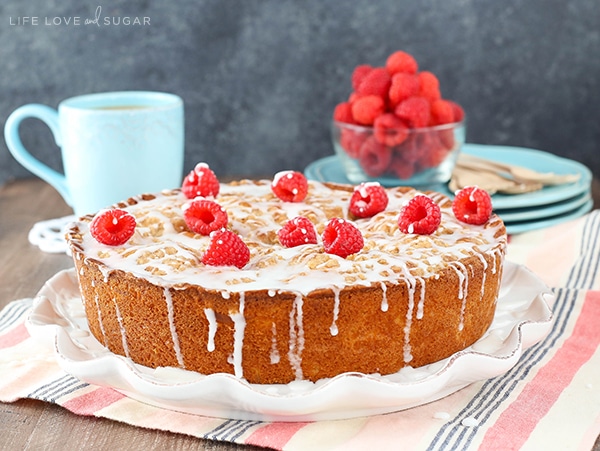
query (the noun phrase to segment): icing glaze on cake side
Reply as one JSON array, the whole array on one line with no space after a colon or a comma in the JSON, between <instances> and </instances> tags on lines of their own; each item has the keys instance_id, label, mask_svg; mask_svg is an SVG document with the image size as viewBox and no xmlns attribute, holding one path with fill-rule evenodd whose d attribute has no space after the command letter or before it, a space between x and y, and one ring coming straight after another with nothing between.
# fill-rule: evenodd
<instances>
[{"instance_id":1,"label":"icing glaze on cake side","mask_svg":"<svg viewBox=\"0 0 600 451\"><path fill-rule=\"evenodd\" d=\"M125 245L113 247L100 244L89 233L90 216L81 219L68 233L90 328L97 339L111 350L149 367L174 366L204 373L227 372L256 383L283 383L300 379L316 380L349 371L386 374L396 372L405 365L419 366L445 358L479 339L491 322L498 293L506 245L506 231L500 219L494 215L482 226L467 225L455 219L449 199L439 193L428 193L441 206L442 222L433 235L402 234L397 225L398 211L419 192L409 188L387 189L389 201L386 210L370 218L352 220L364 236L364 249L345 258L325 253L321 242L290 248L281 247L276 234L286 221L300 215L311 219L319 235L330 218L347 218L352 187L310 182L305 202L283 202L271 193L270 181L243 181L223 185L215 200L229 213L229 228L240 235L250 249L250 262L242 268L205 266L200 260L210 238L189 232L183 219L182 207L188 200L179 190L138 197L120 205L137 219L135 234Z\"/></svg>"}]
</instances>

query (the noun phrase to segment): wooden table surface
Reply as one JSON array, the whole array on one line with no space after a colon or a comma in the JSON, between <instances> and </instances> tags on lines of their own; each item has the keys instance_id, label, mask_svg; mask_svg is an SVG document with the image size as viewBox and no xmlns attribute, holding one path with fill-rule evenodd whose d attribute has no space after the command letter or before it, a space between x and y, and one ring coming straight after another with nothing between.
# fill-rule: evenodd
<instances>
[{"instance_id":1,"label":"wooden table surface","mask_svg":"<svg viewBox=\"0 0 600 451\"><path fill-rule=\"evenodd\" d=\"M0 449L21 450L95 449L128 450L172 449L181 450L193 449L218 450L251 450L253 447L203 440L179 434L139 428L109 420L75 415L63 408L49 403L27 399L8 404L0 403ZM66 255L45 253L29 243L27 236L29 229L38 221L56 218L71 214L71 210L53 188L38 179L26 179L10 182L0 188L0 309L13 300L34 296L45 281L60 270L72 267L72 259ZM595 180L593 186L595 209L600 207L600 183ZM600 451L600 440L593 449Z\"/></svg>"}]
</instances>

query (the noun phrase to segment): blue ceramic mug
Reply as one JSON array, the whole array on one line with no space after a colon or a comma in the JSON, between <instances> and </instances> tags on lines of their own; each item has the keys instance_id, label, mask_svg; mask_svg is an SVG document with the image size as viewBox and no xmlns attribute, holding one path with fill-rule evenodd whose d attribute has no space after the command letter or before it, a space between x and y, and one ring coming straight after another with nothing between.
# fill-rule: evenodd
<instances>
[{"instance_id":1,"label":"blue ceramic mug","mask_svg":"<svg viewBox=\"0 0 600 451\"><path fill-rule=\"evenodd\" d=\"M174 94L140 91L126 91L91 94L69 98L59 103L58 110L39 104L28 104L17 109L8 118L5 125L5 140L12 155L27 169L53 186L78 216L95 212L137 194L157 192L166 189L178 187L181 183L184 159L184 115L182 99ZM50 127L57 145L61 148L64 174L57 172L35 158L23 145L19 135L19 126L24 119L30 117L40 119Z\"/></svg>"}]
</instances>

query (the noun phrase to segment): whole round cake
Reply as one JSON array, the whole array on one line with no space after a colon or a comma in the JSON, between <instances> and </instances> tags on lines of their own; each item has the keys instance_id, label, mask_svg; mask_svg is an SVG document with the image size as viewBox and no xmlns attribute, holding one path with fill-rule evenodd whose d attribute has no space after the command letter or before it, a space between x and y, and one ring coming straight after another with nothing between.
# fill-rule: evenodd
<instances>
[{"instance_id":1,"label":"whole round cake","mask_svg":"<svg viewBox=\"0 0 600 451\"><path fill-rule=\"evenodd\" d=\"M268 384L304 380L315 381L347 372L392 374L407 366L417 367L441 360L474 343L485 333L493 318L500 285L507 239L503 222L489 210L480 224L469 224L467 212L458 220L452 200L439 193L422 193L407 187L390 188L325 184L304 180L301 189L276 190L281 174L273 180L241 181L219 185L206 195L190 194L190 187L132 198L94 216L88 215L72 225L67 235L77 272L90 331L107 349L148 367L177 367L205 374L229 373L253 383ZM118 242L111 242L102 236L129 228L127 235ZM465 200L475 205L476 188ZM288 172L284 181L298 173Z\"/></svg>"}]
</instances>

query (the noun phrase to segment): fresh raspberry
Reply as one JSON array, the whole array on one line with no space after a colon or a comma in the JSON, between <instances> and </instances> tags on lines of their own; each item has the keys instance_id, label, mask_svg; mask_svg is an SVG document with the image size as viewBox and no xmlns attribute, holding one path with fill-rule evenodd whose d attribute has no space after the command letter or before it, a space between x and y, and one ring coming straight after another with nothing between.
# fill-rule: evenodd
<instances>
[{"instance_id":1,"label":"fresh raspberry","mask_svg":"<svg viewBox=\"0 0 600 451\"><path fill-rule=\"evenodd\" d=\"M360 96L355 92L351 92L348 97L347 101L352 107L352 105Z\"/></svg>"},{"instance_id":2,"label":"fresh raspberry","mask_svg":"<svg viewBox=\"0 0 600 451\"><path fill-rule=\"evenodd\" d=\"M453 122L459 122L463 121L464 117L465 114L463 108L457 103L452 101L448 101L450 102L452 107L453 107Z\"/></svg>"},{"instance_id":3,"label":"fresh raspberry","mask_svg":"<svg viewBox=\"0 0 600 451\"><path fill-rule=\"evenodd\" d=\"M414 197L406 204L402 208L399 215L398 222L400 231L407 234L411 234L428 235L434 233L440 224L441 220L441 211L439 205L434 202L431 198L423 194L419 194Z\"/></svg>"},{"instance_id":4,"label":"fresh raspberry","mask_svg":"<svg viewBox=\"0 0 600 451\"><path fill-rule=\"evenodd\" d=\"M352 158L357 159L359 156L361 147L365 141L369 137L369 133L364 133L359 130L355 130L350 128L342 128L340 131L340 139L339 144L348 155Z\"/></svg>"},{"instance_id":5,"label":"fresh raspberry","mask_svg":"<svg viewBox=\"0 0 600 451\"><path fill-rule=\"evenodd\" d=\"M431 101L441 98L441 95L438 78L432 72L426 71L418 72L418 76L420 84L419 96L423 97Z\"/></svg>"},{"instance_id":6,"label":"fresh raspberry","mask_svg":"<svg viewBox=\"0 0 600 451\"><path fill-rule=\"evenodd\" d=\"M275 175L272 181L271 188L274 194L280 199L286 202L300 202L304 200L308 191L308 182L305 176L300 172L287 170L279 172Z\"/></svg>"},{"instance_id":7,"label":"fresh raspberry","mask_svg":"<svg viewBox=\"0 0 600 451\"><path fill-rule=\"evenodd\" d=\"M423 97L413 96L401 102L394 111L397 116L408 123L413 128L420 128L428 126L430 119L430 103Z\"/></svg>"},{"instance_id":8,"label":"fresh raspberry","mask_svg":"<svg viewBox=\"0 0 600 451\"><path fill-rule=\"evenodd\" d=\"M374 131L374 135L377 141L384 145L393 147L402 143L407 137L409 133L406 123L395 115L391 113L384 113L376 118L373 125Z\"/></svg>"},{"instance_id":9,"label":"fresh raspberry","mask_svg":"<svg viewBox=\"0 0 600 451\"><path fill-rule=\"evenodd\" d=\"M286 222L282 228L277 232L280 243L285 247L289 248L307 244L317 244L317 236L315 228L311 221L307 218L302 216L298 216Z\"/></svg>"},{"instance_id":10,"label":"fresh raspberry","mask_svg":"<svg viewBox=\"0 0 600 451\"><path fill-rule=\"evenodd\" d=\"M352 115L351 104L348 102L342 102L335 106L333 116L333 120L338 122L347 123L354 123Z\"/></svg>"},{"instance_id":11,"label":"fresh raspberry","mask_svg":"<svg viewBox=\"0 0 600 451\"><path fill-rule=\"evenodd\" d=\"M420 83L418 77L414 74L402 72L394 74L392 77L390 88L388 94L390 105L393 107L397 106L400 102L410 97L418 95L420 88Z\"/></svg>"},{"instance_id":12,"label":"fresh raspberry","mask_svg":"<svg viewBox=\"0 0 600 451\"><path fill-rule=\"evenodd\" d=\"M352 74L351 79L351 83L354 90L356 91L360 85L364 78L373 68L372 66L365 64L356 66Z\"/></svg>"},{"instance_id":13,"label":"fresh raspberry","mask_svg":"<svg viewBox=\"0 0 600 451\"><path fill-rule=\"evenodd\" d=\"M136 219L129 213L120 209L111 209L109 210L103 210L97 213L90 224L90 232L95 239L102 244L114 246L121 245L127 242L134 235L136 224Z\"/></svg>"},{"instance_id":14,"label":"fresh raspberry","mask_svg":"<svg viewBox=\"0 0 600 451\"><path fill-rule=\"evenodd\" d=\"M184 219L189 229L196 233L203 235L207 235L216 230L226 227L228 222L228 216L225 210L217 203L206 199L195 199L183 205Z\"/></svg>"},{"instance_id":15,"label":"fresh raspberry","mask_svg":"<svg viewBox=\"0 0 600 451\"><path fill-rule=\"evenodd\" d=\"M454 214L457 219L468 224L479 225L485 224L489 219L492 213L492 201L490 195L484 190L476 186L470 186L462 189L455 193L455 197L452 203L452 209Z\"/></svg>"},{"instance_id":16,"label":"fresh raspberry","mask_svg":"<svg viewBox=\"0 0 600 451\"><path fill-rule=\"evenodd\" d=\"M211 240L208 248L204 254L201 260L203 264L211 266L234 266L240 269L244 267L249 262L250 256L250 252L248 247L240 237L232 231L223 228L213 232L210 235Z\"/></svg>"},{"instance_id":17,"label":"fresh raspberry","mask_svg":"<svg viewBox=\"0 0 600 451\"><path fill-rule=\"evenodd\" d=\"M332 218L327 224L322 234L323 245L326 253L338 255L343 258L360 251L364 245L364 239L359 229L349 221L339 218Z\"/></svg>"},{"instance_id":18,"label":"fresh raspberry","mask_svg":"<svg viewBox=\"0 0 600 451\"><path fill-rule=\"evenodd\" d=\"M385 103L381 96L373 95L369 95L356 99L352 104L352 116L357 123L365 125L372 125L376 117L384 113L385 107Z\"/></svg>"},{"instance_id":19,"label":"fresh raspberry","mask_svg":"<svg viewBox=\"0 0 600 451\"><path fill-rule=\"evenodd\" d=\"M414 57L408 53L403 51L397 51L388 56L386 63L386 68L389 74L392 75L402 72L411 73L416 73L418 69L418 65Z\"/></svg>"},{"instance_id":20,"label":"fresh raspberry","mask_svg":"<svg viewBox=\"0 0 600 451\"><path fill-rule=\"evenodd\" d=\"M349 212L356 218L364 218L371 217L385 210L388 203L388 197L384 188L377 182L368 182L366 183L362 183L355 188L349 202Z\"/></svg>"},{"instance_id":21,"label":"fresh raspberry","mask_svg":"<svg viewBox=\"0 0 600 451\"><path fill-rule=\"evenodd\" d=\"M199 196L203 197L207 197L211 196L215 197L218 195L220 187L219 182L215 174L206 163L201 162L197 164L195 168L185 177L182 186L182 191L187 198L192 199Z\"/></svg>"},{"instance_id":22,"label":"fresh raspberry","mask_svg":"<svg viewBox=\"0 0 600 451\"><path fill-rule=\"evenodd\" d=\"M391 84L391 78L385 68L375 68L366 74L356 90L357 94L360 96L376 95L384 99L387 97Z\"/></svg>"},{"instance_id":23,"label":"fresh raspberry","mask_svg":"<svg viewBox=\"0 0 600 451\"><path fill-rule=\"evenodd\" d=\"M442 99L432 100L430 107L431 113L431 117L430 119L431 125L437 125L450 123L454 122L454 109L452 105L449 101Z\"/></svg>"},{"instance_id":24,"label":"fresh raspberry","mask_svg":"<svg viewBox=\"0 0 600 451\"><path fill-rule=\"evenodd\" d=\"M390 164L392 151L390 147L384 145L378 142L374 135L372 135L366 139L360 149L359 158L359 163L365 173L366 174L371 177L377 177L384 173Z\"/></svg>"}]
</instances>

